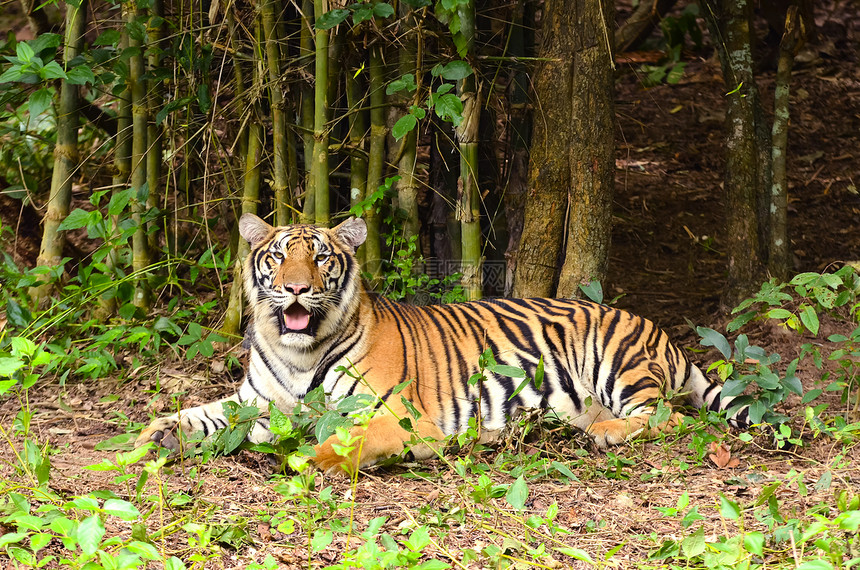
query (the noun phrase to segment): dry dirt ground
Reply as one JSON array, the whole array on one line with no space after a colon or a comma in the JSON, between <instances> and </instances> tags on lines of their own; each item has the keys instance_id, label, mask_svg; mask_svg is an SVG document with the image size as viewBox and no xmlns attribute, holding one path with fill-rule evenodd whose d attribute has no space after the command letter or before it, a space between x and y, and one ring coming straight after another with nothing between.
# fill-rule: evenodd
<instances>
[{"instance_id":1,"label":"dry dirt ground","mask_svg":"<svg viewBox=\"0 0 860 570\"><path fill-rule=\"evenodd\" d=\"M716 60L692 56L681 84L642 89L634 64L623 65L618 86L618 164L613 243L607 298L621 295L616 304L658 321L683 345L698 345L685 320L723 330L728 317L718 312L719 295L725 283L725 258L722 251L723 86ZM703 516L706 537L732 533L736 523L719 517L719 494L748 505L767 484L801 474L809 492L800 494L798 484L784 483L776 492L787 511L800 515L841 488L860 487L856 466L860 453L826 438L806 439L808 445L785 453L770 450L766 436L746 445L731 434L724 439L738 465L722 468L712 461L691 462L690 436L622 446L613 457L629 459L621 480L607 475L618 461L591 448L582 438L549 440L549 456L579 458L572 466L578 483L545 476L530 482L526 512L543 515L553 502L559 503L558 524L571 532L544 540L581 548L598 561L619 544L608 565L624 569L643 562L664 538L679 538L690 532L676 518L661 514L655 507L673 507L685 491ZM790 223L795 271L821 271L860 257L860 196L856 187L860 164L860 69L857 64L860 35L857 16L817 12L820 37L793 74L790 149ZM43 386L31 393L31 405L36 411L32 429L40 441L49 441L55 450L51 488L65 497L107 488L123 494L107 474L83 469L115 454L94 449L96 444L125 430L120 414L144 423L156 371L167 390L188 390L188 403L204 402L233 391L238 379L214 370L200 359L189 364L173 361L133 372L136 381ZM296 508L275 491L267 462L258 454L243 452L202 465L177 466L163 479L169 490L189 492L202 501L190 518L246 526L251 543L234 550L226 548L205 567L241 568L269 553L284 567L321 567L334 562L347 546L341 534L326 550L309 556L304 533L282 534L255 518L261 513ZM452 516L437 525L449 531L424 553L448 561L446 552L459 559L462 549L503 543L507 534L524 539L524 529L501 514L482 523L464 509L469 491L447 465L437 460L423 465L374 469L362 475L354 490L340 477L320 476L316 490L333 485L333 495L343 505L354 499L356 529L375 516L389 517L382 530L393 534L428 520L427 513L447 513ZM751 334L754 341L790 360L804 341L776 327L756 326ZM0 448L0 477L14 478L11 446ZM19 403L9 398L0 403L0 424L10 426ZM821 373L808 364L799 372L806 388L815 387ZM760 86L771 101L773 73L763 72ZM170 538L166 547L181 556L187 539ZM575 567L585 564L557 553L560 566ZM831 472L833 485L814 487L822 474ZM695 356L704 364L717 357L713 351ZM499 514L510 509L502 498L494 498ZM151 530L162 525L157 511L148 523ZM748 516L747 530L762 528L762 523ZM492 465L496 454L489 451L478 459ZM495 474L498 483L510 483L510 476ZM334 516L347 517L348 509L340 506ZM127 536L130 528L115 528L114 532Z\"/></svg>"}]
</instances>

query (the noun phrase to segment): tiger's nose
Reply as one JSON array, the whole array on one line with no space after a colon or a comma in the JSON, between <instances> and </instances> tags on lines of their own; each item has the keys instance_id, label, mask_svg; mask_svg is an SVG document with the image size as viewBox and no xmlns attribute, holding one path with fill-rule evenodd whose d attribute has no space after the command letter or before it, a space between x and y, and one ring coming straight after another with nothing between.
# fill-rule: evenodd
<instances>
[{"instance_id":1,"label":"tiger's nose","mask_svg":"<svg viewBox=\"0 0 860 570\"><path fill-rule=\"evenodd\" d=\"M310 290L310 286L308 284L300 283L285 283L285 288L292 293L297 296Z\"/></svg>"}]
</instances>

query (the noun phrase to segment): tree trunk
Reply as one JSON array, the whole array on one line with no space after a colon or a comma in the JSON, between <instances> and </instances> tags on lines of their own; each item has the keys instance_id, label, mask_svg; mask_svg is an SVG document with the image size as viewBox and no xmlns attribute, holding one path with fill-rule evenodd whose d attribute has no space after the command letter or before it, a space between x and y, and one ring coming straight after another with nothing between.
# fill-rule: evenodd
<instances>
[{"instance_id":1,"label":"tree trunk","mask_svg":"<svg viewBox=\"0 0 860 570\"><path fill-rule=\"evenodd\" d=\"M796 6L790 6L785 21L785 29L780 48L774 98L774 117L772 133L772 159L773 177L771 193L769 250L768 267L771 275L783 281L788 279L791 266L790 261L791 254L787 229L787 182L786 159L790 110L789 99L791 72L795 56L802 45L804 33L804 24L802 19L798 17Z\"/></svg>"},{"instance_id":2,"label":"tree trunk","mask_svg":"<svg viewBox=\"0 0 860 570\"><path fill-rule=\"evenodd\" d=\"M529 78L525 64L516 58L511 67L511 79L508 85L508 98L510 119L508 135L510 154L505 173L506 182L504 199L508 236L508 244L505 252L506 266L504 293L506 297L511 295L513 291L514 276L518 259L519 245L522 237L527 188L529 152L532 127L532 114L529 102ZM534 45L526 31L534 25L533 6L526 0L519 0L514 10L510 31L509 55L514 58L529 57L533 55Z\"/></svg>"},{"instance_id":3,"label":"tree trunk","mask_svg":"<svg viewBox=\"0 0 860 570\"><path fill-rule=\"evenodd\" d=\"M701 0L702 11L713 37L724 39L717 43L727 92L728 106L726 116L726 162L725 185L727 214L726 237L726 249L728 256L728 283L722 298L723 305L728 309L756 290L764 277L766 254L764 250L762 224L767 222L767 210L762 211L762 204L768 203L771 189L767 181L770 176L770 156L768 140L762 141L764 114L753 71L751 45L752 36L750 26L752 5L740 0Z\"/></svg>"},{"instance_id":4,"label":"tree trunk","mask_svg":"<svg viewBox=\"0 0 860 570\"><path fill-rule=\"evenodd\" d=\"M397 149L393 162L397 164L397 173L400 178L396 184L398 206L406 216L402 226L402 236L406 244L414 236L418 235L420 228L418 216L418 182L416 172L418 126L409 131L392 149ZM401 10L404 30L399 52L400 75L413 74L419 87L415 93L421 93L420 85L422 78L421 63L419 59L415 17L408 5L402 5ZM394 96L395 104L391 107L396 117L392 116L392 124L407 112L410 104L417 102L406 90Z\"/></svg>"},{"instance_id":5,"label":"tree trunk","mask_svg":"<svg viewBox=\"0 0 860 570\"><path fill-rule=\"evenodd\" d=\"M370 134L367 181L366 189L368 194L374 193L383 183L387 129L385 122L384 66L381 46L377 44L370 47L369 65ZM366 212L367 238L363 247L365 251L365 270L370 273L372 282L377 282L381 275L381 258L380 225L378 211L381 204L375 204Z\"/></svg>"},{"instance_id":6,"label":"tree trunk","mask_svg":"<svg viewBox=\"0 0 860 570\"><path fill-rule=\"evenodd\" d=\"M522 237L514 279L514 296L575 296L580 283L604 278L606 269L610 236L611 206L614 175L614 145L613 67L607 22L612 22L611 4L595 0L549 0L545 5L545 18L540 56L543 62L535 74L536 108L543 112L534 119L534 136L529 172L529 188Z\"/></svg>"}]
</instances>

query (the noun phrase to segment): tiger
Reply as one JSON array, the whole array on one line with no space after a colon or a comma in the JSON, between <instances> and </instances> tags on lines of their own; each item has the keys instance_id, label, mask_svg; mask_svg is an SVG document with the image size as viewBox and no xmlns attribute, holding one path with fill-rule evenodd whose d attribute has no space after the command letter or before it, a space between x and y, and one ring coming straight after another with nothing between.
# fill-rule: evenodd
<instances>
[{"instance_id":1,"label":"tiger","mask_svg":"<svg viewBox=\"0 0 860 570\"><path fill-rule=\"evenodd\" d=\"M252 322L245 336L250 348L247 370L237 393L224 400L292 410L310 391L322 386L329 406L349 395L372 395L377 406L370 420L353 427L349 437L363 440L349 455L337 454L338 438L334 435L316 445L314 463L325 472L342 467L351 472L396 457L423 460L440 453L447 437L468 430L470 418L480 416L481 430L487 434L498 433L520 408L546 408L589 435L601 450L637 437L654 438L681 422L682 416L669 401L674 396L685 397L691 406L717 411L731 409L733 399L721 399L721 383L709 380L655 323L617 308L578 299L548 298L480 300L442 305L416 306L387 299L367 291L355 253L368 236L364 220L353 217L330 229L308 225L274 226L248 212L239 221L240 234L251 246L241 272ZM201 432L206 436L228 425L221 400L155 419L136 439L137 446L150 442L176 450L180 435ZM498 364L516 367L535 379L542 359L543 381L526 383L480 368L480 357L488 348ZM246 438L256 443L274 440L267 417L260 417ZM670 407L669 418L656 426L649 422L660 400ZM749 425L746 408L730 410L729 422L737 428ZM468 381L476 374L484 374L480 382Z\"/></svg>"}]
</instances>

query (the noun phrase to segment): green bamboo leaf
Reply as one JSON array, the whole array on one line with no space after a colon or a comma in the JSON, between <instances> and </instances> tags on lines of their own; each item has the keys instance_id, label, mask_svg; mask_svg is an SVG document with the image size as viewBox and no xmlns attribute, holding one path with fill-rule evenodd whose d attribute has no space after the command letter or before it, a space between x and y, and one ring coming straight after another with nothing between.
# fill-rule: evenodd
<instances>
[{"instance_id":1,"label":"green bamboo leaf","mask_svg":"<svg viewBox=\"0 0 860 570\"><path fill-rule=\"evenodd\" d=\"M557 461L552 461L551 465L554 469L560 473L565 477L572 481L579 481L575 474L565 465Z\"/></svg>"},{"instance_id":2,"label":"green bamboo leaf","mask_svg":"<svg viewBox=\"0 0 860 570\"><path fill-rule=\"evenodd\" d=\"M510 486L505 497L507 502L516 510L519 511L523 510L526 501L528 497L528 488L521 474Z\"/></svg>"},{"instance_id":3,"label":"green bamboo leaf","mask_svg":"<svg viewBox=\"0 0 860 570\"><path fill-rule=\"evenodd\" d=\"M513 392L507 399L509 401L516 397L531 381L531 379L526 377L517 387Z\"/></svg>"},{"instance_id":4,"label":"green bamboo leaf","mask_svg":"<svg viewBox=\"0 0 860 570\"><path fill-rule=\"evenodd\" d=\"M581 549L573 547L556 547L555 550L561 553L571 557L577 560L583 561L588 563L594 565L594 562L590 555L585 551Z\"/></svg>"},{"instance_id":5,"label":"green bamboo leaf","mask_svg":"<svg viewBox=\"0 0 860 570\"><path fill-rule=\"evenodd\" d=\"M538 362L535 373L534 380L534 385L536 390L540 391L543 383L544 377L544 360L542 355L541 355Z\"/></svg>"},{"instance_id":6,"label":"green bamboo leaf","mask_svg":"<svg viewBox=\"0 0 860 570\"><path fill-rule=\"evenodd\" d=\"M486 368L495 374L512 378L525 378L526 374L524 370L515 366L496 364L492 364Z\"/></svg>"},{"instance_id":7,"label":"green bamboo leaf","mask_svg":"<svg viewBox=\"0 0 860 570\"><path fill-rule=\"evenodd\" d=\"M413 418L417 420L421 418L422 415L412 403L412 402L405 398L406 397L401 396L401 401L408 411Z\"/></svg>"}]
</instances>

